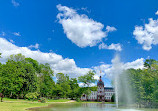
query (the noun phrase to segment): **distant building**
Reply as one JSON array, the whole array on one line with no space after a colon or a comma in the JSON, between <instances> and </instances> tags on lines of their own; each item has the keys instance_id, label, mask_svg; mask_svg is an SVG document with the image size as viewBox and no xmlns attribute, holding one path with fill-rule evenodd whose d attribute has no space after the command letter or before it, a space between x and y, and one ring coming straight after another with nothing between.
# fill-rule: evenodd
<instances>
[{"instance_id":1,"label":"distant building","mask_svg":"<svg viewBox=\"0 0 158 111\"><path fill-rule=\"evenodd\" d=\"M91 91L91 94L87 96L88 95L83 94L81 97L81 100L85 100L96 101L109 101L110 102L112 97L115 93L114 88L110 87L104 87L104 83L101 78L101 77L100 75L100 79L97 84L97 91Z\"/></svg>"}]
</instances>

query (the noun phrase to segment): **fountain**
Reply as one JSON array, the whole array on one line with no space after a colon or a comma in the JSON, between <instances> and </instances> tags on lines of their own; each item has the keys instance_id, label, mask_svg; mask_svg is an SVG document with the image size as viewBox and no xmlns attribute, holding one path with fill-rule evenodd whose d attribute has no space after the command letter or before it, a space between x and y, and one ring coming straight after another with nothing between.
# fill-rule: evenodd
<instances>
[{"instance_id":1,"label":"fountain","mask_svg":"<svg viewBox=\"0 0 158 111\"><path fill-rule=\"evenodd\" d=\"M124 105L129 107L133 102L132 98L131 94L132 96L132 90L131 92L130 85L128 83L128 79L127 75L124 71L123 65L124 65L121 61L120 63L120 58L118 54L117 53L112 61L112 71L114 84L115 90L115 96L116 106L118 109L119 105Z\"/></svg>"}]
</instances>

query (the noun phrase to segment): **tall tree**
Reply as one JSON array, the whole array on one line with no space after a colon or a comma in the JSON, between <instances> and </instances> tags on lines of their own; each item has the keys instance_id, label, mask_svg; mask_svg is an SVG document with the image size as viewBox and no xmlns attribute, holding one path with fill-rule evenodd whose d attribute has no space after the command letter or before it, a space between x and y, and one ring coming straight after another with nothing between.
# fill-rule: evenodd
<instances>
[{"instance_id":1,"label":"tall tree","mask_svg":"<svg viewBox=\"0 0 158 111\"><path fill-rule=\"evenodd\" d=\"M92 82L93 83L97 80L95 79L94 78L95 72L93 71L89 71L87 74L82 76L78 77L79 82L85 83L84 84L85 87L87 84L88 88Z\"/></svg>"},{"instance_id":2,"label":"tall tree","mask_svg":"<svg viewBox=\"0 0 158 111\"><path fill-rule=\"evenodd\" d=\"M39 80L40 88L40 92L41 96L51 98L52 96L53 90L53 86L54 88L55 83L52 78L54 74L51 68L50 67L50 66L47 62L45 65L41 64L40 67Z\"/></svg>"},{"instance_id":3,"label":"tall tree","mask_svg":"<svg viewBox=\"0 0 158 111\"><path fill-rule=\"evenodd\" d=\"M80 82L84 84L84 86L87 86L87 88L84 88L84 90L81 91L83 92L84 94L88 95L86 96L86 99L90 93L90 90L89 87L91 83L94 83L96 81L96 79L94 79L95 72L94 71L89 71L87 74L79 77L78 77L79 82ZM86 89L86 90L85 89Z\"/></svg>"},{"instance_id":4,"label":"tall tree","mask_svg":"<svg viewBox=\"0 0 158 111\"><path fill-rule=\"evenodd\" d=\"M57 82L58 86L61 86L59 87L61 91L60 96L63 98L68 98L71 92L71 90L69 76L65 75L62 73L58 73L56 74Z\"/></svg>"}]
</instances>

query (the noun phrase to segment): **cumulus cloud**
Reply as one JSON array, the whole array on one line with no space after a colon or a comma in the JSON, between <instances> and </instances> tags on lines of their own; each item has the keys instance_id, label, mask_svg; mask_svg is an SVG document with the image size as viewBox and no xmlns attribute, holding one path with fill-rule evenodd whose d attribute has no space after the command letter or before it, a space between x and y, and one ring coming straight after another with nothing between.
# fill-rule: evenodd
<instances>
[{"instance_id":1,"label":"cumulus cloud","mask_svg":"<svg viewBox=\"0 0 158 111\"><path fill-rule=\"evenodd\" d=\"M10 55L15 54L16 54L20 53L26 56L26 57L30 57L36 60L41 63L49 63L52 69L56 73L63 72L61 73L67 74L71 77L77 77L85 74L91 69L87 68L83 68L77 67L75 62L74 59L70 59L66 58L65 59L60 55L50 52L51 53L46 53L39 51L41 50L33 51L30 49L26 47L19 47L15 45L3 38L0 38L0 53L2 53L2 58L0 58L0 62L4 63Z\"/></svg>"},{"instance_id":2,"label":"cumulus cloud","mask_svg":"<svg viewBox=\"0 0 158 111\"><path fill-rule=\"evenodd\" d=\"M124 70L132 68L137 69L143 69L144 67L144 59L142 58L136 60L131 62L124 63L118 62L119 60L119 58L116 58L112 60L112 64L101 64L100 66L96 66L92 68L96 71L96 75L94 75L99 77L100 75L103 76L105 75L106 77L112 79L115 75L114 76L115 72L115 71L119 71L116 69L118 66L118 69ZM116 74L117 73L119 72L116 72Z\"/></svg>"},{"instance_id":3,"label":"cumulus cloud","mask_svg":"<svg viewBox=\"0 0 158 111\"><path fill-rule=\"evenodd\" d=\"M107 32L112 32L118 30L114 27L108 26L106 28Z\"/></svg>"},{"instance_id":4,"label":"cumulus cloud","mask_svg":"<svg viewBox=\"0 0 158 111\"><path fill-rule=\"evenodd\" d=\"M95 21L87 16L88 15L82 14L78 14L77 11L71 8L65 6L59 5L57 5L57 10L58 8L59 12L57 16L57 20L58 19L60 24L62 24L64 31L68 39L69 39L78 46L82 48L85 47L89 46L91 47L97 45L100 41L101 43L102 39L106 37L108 32L111 32L116 30L116 28L108 26L106 27L106 31L103 31L104 25L102 23Z\"/></svg>"},{"instance_id":5,"label":"cumulus cloud","mask_svg":"<svg viewBox=\"0 0 158 111\"><path fill-rule=\"evenodd\" d=\"M12 39L8 40L12 43L14 43L14 41Z\"/></svg>"},{"instance_id":6,"label":"cumulus cloud","mask_svg":"<svg viewBox=\"0 0 158 111\"><path fill-rule=\"evenodd\" d=\"M119 44L115 44L113 43L110 45L109 46L103 43L99 45L99 49L107 49L111 50L122 51L122 49L121 44L117 43Z\"/></svg>"},{"instance_id":7,"label":"cumulus cloud","mask_svg":"<svg viewBox=\"0 0 158 111\"><path fill-rule=\"evenodd\" d=\"M78 83L80 87L89 87L83 83ZM89 83L91 84L88 86L92 87L97 85L94 83Z\"/></svg>"},{"instance_id":8,"label":"cumulus cloud","mask_svg":"<svg viewBox=\"0 0 158 111\"><path fill-rule=\"evenodd\" d=\"M21 36L20 33L21 32L14 32L13 35L17 36Z\"/></svg>"},{"instance_id":9,"label":"cumulus cloud","mask_svg":"<svg viewBox=\"0 0 158 111\"><path fill-rule=\"evenodd\" d=\"M90 68L81 68L77 66L74 60L75 59L63 58L62 56L52 52L46 53L42 52L39 50L34 51L30 49L27 47L19 47L10 42L3 38L0 38L0 53L2 53L2 58L0 58L0 62L5 63L9 56L13 54L18 54L20 53L26 56L26 57L30 57L36 60L40 63L49 63L52 69L53 71L54 69L55 74L61 72L65 74L69 74L67 75L74 78L81 76L85 74L90 70L94 70L96 71L96 75L93 77L98 80L100 75L105 77L105 75L109 78L113 76L113 71L115 70L113 64L108 64L102 63L101 65L92 67ZM132 62L123 63L118 67L122 67L124 69L135 68L133 69L143 68L144 61L143 57Z\"/></svg>"},{"instance_id":10,"label":"cumulus cloud","mask_svg":"<svg viewBox=\"0 0 158 111\"><path fill-rule=\"evenodd\" d=\"M135 38L138 42L138 43L143 45L142 47L143 49L148 51L152 49L152 45L157 45L158 43L158 18L157 20L153 20L151 17L149 20L149 23L144 25L145 26L135 26L135 30L134 30L133 34L135 37Z\"/></svg>"},{"instance_id":11,"label":"cumulus cloud","mask_svg":"<svg viewBox=\"0 0 158 111\"><path fill-rule=\"evenodd\" d=\"M37 42L35 45L31 45L27 47L29 48L33 48L38 49L39 48L39 44Z\"/></svg>"},{"instance_id":12,"label":"cumulus cloud","mask_svg":"<svg viewBox=\"0 0 158 111\"><path fill-rule=\"evenodd\" d=\"M158 15L158 11L154 14Z\"/></svg>"},{"instance_id":13,"label":"cumulus cloud","mask_svg":"<svg viewBox=\"0 0 158 111\"><path fill-rule=\"evenodd\" d=\"M20 4L14 0L13 0L10 2L14 5L12 6L18 7Z\"/></svg>"}]
</instances>

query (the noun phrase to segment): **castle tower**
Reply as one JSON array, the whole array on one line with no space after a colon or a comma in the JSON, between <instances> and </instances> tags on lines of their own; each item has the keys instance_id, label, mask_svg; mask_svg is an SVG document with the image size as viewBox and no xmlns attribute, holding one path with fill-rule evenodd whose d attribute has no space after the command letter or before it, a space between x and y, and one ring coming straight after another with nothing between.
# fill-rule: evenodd
<instances>
[{"instance_id":1,"label":"castle tower","mask_svg":"<svg viewBox=\"0 0 158 111\"><path fill-rule=\"evenodd\" d=\"M105 97L104 86L104 81L103 83L100 75L100 79L97 84L97 101L105 101Z\"/></svg>"}]
</instances>

